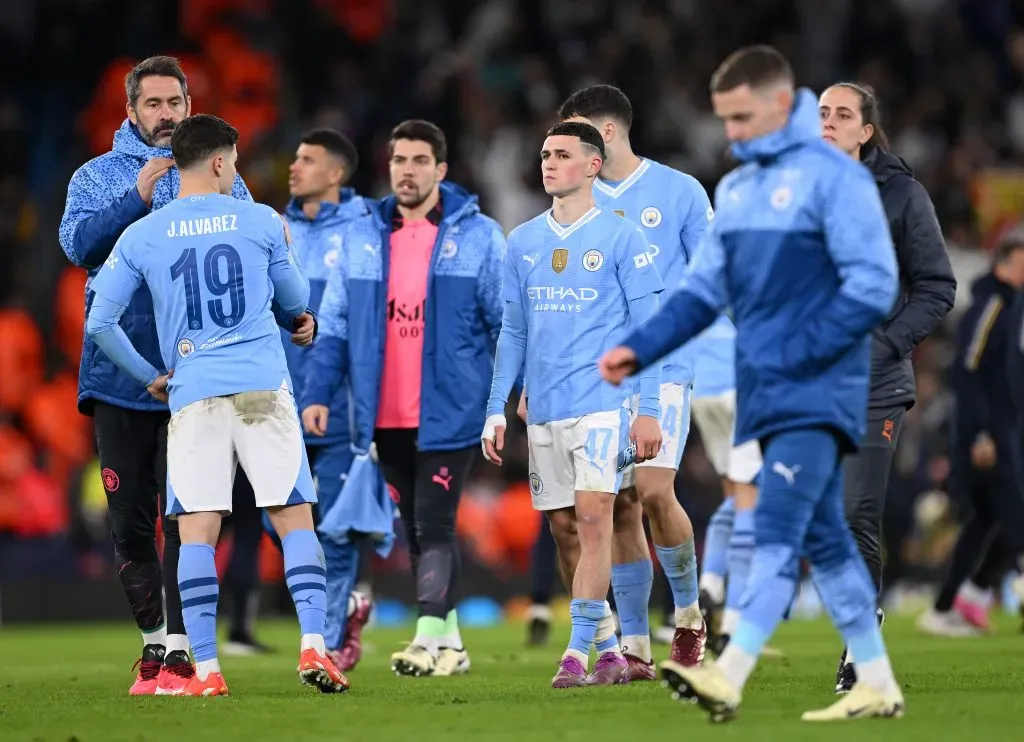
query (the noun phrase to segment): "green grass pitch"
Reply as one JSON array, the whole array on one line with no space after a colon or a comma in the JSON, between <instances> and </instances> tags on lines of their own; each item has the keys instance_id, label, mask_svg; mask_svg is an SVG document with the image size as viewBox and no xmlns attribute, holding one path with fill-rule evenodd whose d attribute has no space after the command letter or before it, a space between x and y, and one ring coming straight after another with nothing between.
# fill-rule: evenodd
<instances>
[{"instance_id":1,"label":"green grass pitch","mask_svg":"<svg viewBox=\"0 0 1024 742\"><path fill-rule=\"evenodd\" d=\"M554 691L548 686L569 628L557 626L549 649L524 649L522 625L464 631L473 666L469 675L455 678L398 678L388 668L388 655L411 635L411 630L371 630L366 633L368 653L350 677L352 688L347 694L324 696L300 685L296 677L297 627L287 622L263 623L259 636L278 648L277 654L256 658L223 658L222 664L232 697L207 699L126 696L140 640L130 625L7 627L0 629L0 739L4 742L110 742L262 740L333 740L357 742L465 740L628 742L699 740L904 740L991 742L1024 739L1024 640L1014 619L1000 618L996 635L978 639L944 640L917 635L908 618L888 620L885 632L908 705L906 718L817 726L799 722L801 711L830 704L838 642L826 621L796 621L782 626L773 643L786 653L786 659L762 661L748 687L736 722L712 726L697 708L672 701L659 683ZM656 647L656 659L664 659L666 648Z\"/></svg>"}]
</instances>

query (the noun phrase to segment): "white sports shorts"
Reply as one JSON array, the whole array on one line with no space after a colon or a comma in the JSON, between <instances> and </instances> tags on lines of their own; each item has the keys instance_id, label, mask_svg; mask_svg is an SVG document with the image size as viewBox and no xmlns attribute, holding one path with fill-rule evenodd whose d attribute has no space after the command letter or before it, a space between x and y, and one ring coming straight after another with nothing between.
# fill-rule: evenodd
<instances>
[{"instance_id":1,"label":"white sports shorts","mask_svg":"<svg viewBox=\"0 0 1024 742\"><path fill-rule=\"evenodd\" d=\"M733 389L719 395L697 398L693 403L693 416L700 432L705 449L713 466L719 475L738 483L749 484L755 480L762 466L762 458L759 444L756 440L747 442L739 446L733 444L735 424L736 394Z\"/></svg>"},{"instance_id":2,"label":"white sports shorts","mask_svg":"<svg viewBox=\"0 0 1024 742\"><path fill-rule=\"evenodd\" d=\"M529 454L530 484L533 508L542 512L574 506L576 491L595 491L616 494L621 487L622 472L617 469L619 453L627 447L629 442L629 422L628 409L624 407L611 411L593 413L578 417L527 426Z\"/></svg>"},{"instance_id":3,"label":"white sports shorts","mask_svg":"<svg viewBox=\"0 0 1024 742\"><path fill-rule=\"evenodd\" d=\"M692 384L663 383L660 388L661 428L663 440L661 449L655 458L631 465L625 470L622 484L623 488L634 486L635 480L634 467L652 467L678 470L684 451L690 427ZM634 394L630 401L630 424L636 420L639 401L639 394Z\"/></svg>"},{"instance_id":4,"label":"white sports shorts","mask_svg":"<svg viewBox=\"0 0 1024 742\"><path fill-rule=\"evenodd\" d=\"M256 505L261 508L317 502L294 398L284 383L277 391L254 391L204 399L183 407L172 416L168 426L168 484L167 513L172 516L192 512L231 512L233 482L237 464L241 465L253 488Z\"/></svg>"}]
</instances>

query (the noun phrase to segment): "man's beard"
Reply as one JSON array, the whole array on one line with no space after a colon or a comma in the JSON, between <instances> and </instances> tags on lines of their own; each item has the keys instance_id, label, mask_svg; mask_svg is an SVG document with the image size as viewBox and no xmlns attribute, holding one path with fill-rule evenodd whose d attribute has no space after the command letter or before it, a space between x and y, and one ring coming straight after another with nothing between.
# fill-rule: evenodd
<instances>
[{"instance_id":1,"label":"man's beard","mask_svg":"<svg viewBox=\"0 0 1024 742\"><path fill-rule=\"evenodd\" d=\"M176 126L176 122L170 121L161 121L155 126L153 130L147 130L140 122L137 126L140 136L147 145L151 147L170 147L169 141L162 145L158 143L158 138L173 131Z\"/></svg>"}]
</instances>

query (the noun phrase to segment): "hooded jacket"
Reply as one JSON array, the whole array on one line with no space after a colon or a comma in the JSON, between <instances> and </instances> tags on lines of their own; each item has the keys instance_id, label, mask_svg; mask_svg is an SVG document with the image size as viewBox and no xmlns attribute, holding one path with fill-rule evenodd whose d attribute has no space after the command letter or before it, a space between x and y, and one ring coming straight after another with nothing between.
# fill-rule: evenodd
<instances>
[{"instance_id":1,"label":"hooded jacket","mask_svg":"<svg viewBox=\"0 0 1024 742\"><path fill-rule=\"evenodd\" d=\"M874 331L869 398L869 407L913 406L915 399L915 380L910 358L913 348L934 330L953 306L957 285L933 205L924 187L914 179L910 167L899 157L880 149L875 149L862 160L875 177L889 225L899 268L900 289L895 304L884 322Z\"/></svg>"},{"instance_id":2,"label":"hooded jacket","mask_svg":"<svg viewBox=\"0 0 1024 742\"><path fill-rule=\"evenodd\" d=\"M151 211L162 207L177 197L181 178L175 166L156 182L151 208L145 204L135 186L139 173L149 160L155 157L171 157L171 149L151 147L142 140L135 126L127 118L115 134L112 150L85 163L73 175L69 184L65 209L59 228L59 241L70 262L88 270L85 295L87 317L94 295L90 288L93 279L125 229ZM154 399L142 385L123 371L104 355L89 336L85 334L79 372L78 407L85 414L91 414L94 401L100 401L123 408L146 411L167 411L167 405ZM144 284L134 295L119 323L134 346L145 359L163 373L164 367L158 343L152 298L148 288ZM251 196L240 176L236 176L232 196L251 202Z\"/></svg>"}]
</instances>

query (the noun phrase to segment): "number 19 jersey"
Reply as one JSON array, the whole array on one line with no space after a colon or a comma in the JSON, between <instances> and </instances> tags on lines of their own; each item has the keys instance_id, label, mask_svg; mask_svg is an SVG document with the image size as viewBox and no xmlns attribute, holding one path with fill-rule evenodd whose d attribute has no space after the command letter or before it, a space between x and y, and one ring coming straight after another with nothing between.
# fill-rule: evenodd
<instances>
[{"instance_id":1,"label":"number 19 jersey","mask_svg":"<svg viewBox=\"0 0 1024 742\"><path fill-rule=\"evenodd\" d=\"M137 221L123 233L91 288L109 301L125 306L143 280L152 294L159 343L166 368L175 372L169 383L169 405L172 413L197 400L251 391L274 391L290 380L280 334L270 303L276 297L281 306L296 315L305 309L309 288L296 264L285 225L275 211L268 206L216 194L179 199Z\"/></svg>"}]
</instances>

